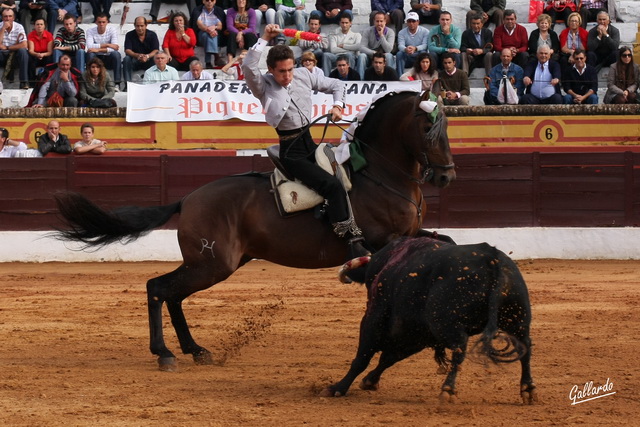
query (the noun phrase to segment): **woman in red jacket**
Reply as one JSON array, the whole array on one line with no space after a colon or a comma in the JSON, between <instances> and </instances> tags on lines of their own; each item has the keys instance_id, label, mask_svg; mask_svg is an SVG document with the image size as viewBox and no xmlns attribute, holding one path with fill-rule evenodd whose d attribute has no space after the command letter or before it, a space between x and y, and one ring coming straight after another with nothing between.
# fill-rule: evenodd
<instances>
[{"instance_id":1,"label":"woman in red jacket","mask_svg":"<svg viewBox=\"0 0 640 427\"><path fill-rule=\"evenodd\" d=\"M572 59L575 49L580 48L586 51L588 34L587 30L581 27L582 19L579 13L575 12L569 15L567 22L567 28L561 32L560 37L559 35L561 51L559 61L563 75L566 68L574 64Z\"/></svg>"},{"instance_id":2,"label":"woman in red jacket","mask_svg":"<svg viewBox=\"0 0 640 427\"><path fill-rule=\"evenodd\" d=\"M170 21L169 28L166 33L163 42L162 47L165 52L170 58L169 65L181 71L189 71L189 65L193 60L197 60L194 49L197 39L193 30L186 25L187 21L186 15L182 12L176 12L171 16Z\"/></svg>"}]
</instances>

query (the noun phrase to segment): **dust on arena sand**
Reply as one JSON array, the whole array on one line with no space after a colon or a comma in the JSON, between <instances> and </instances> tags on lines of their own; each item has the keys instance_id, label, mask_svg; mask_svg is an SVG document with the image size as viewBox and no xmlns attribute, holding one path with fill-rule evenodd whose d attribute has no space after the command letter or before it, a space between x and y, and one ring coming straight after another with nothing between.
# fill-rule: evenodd
<instances>
[{"instance_id":1,"label":"dust on arena sand","mask_svg":"<svg viewBox=\"0 0 640 427\"><path fill-rule=\"evenodd\" d=\"M465 361L458 383L459 404L442 406L437 399L443 376L437 374L432 350L426 350L392 367L383 375L379 392L362 391L355 385L345 398L319 398L318 391L344 375L356 351L360 319L366 304L365 288L355 285L342 285L336 279L336 269L294 270L259 261L250 262L227 281L184 301L186 314L197 342L213 351L219 365L195 366L190 358L181 354L165 309L165 335L169 347L179 355L179 372L160 372L148 349L148 335L145 280L173 269L174 263L0 264L0 365L0 423L13 426L102 425L116 426L179 425L333 425L356 426L387 425L513 425L517 423L540 425L610 425L631 423L640 410L637 354L640 349L640 261L520 261L532 300L533 373L541 401L535 406L521 406L518 394L520 364L497 366ZM582 390L587 382L603 386L608 378L615 394L571 406L570 396L573 386Z\"/></svg>"}]
</instances>

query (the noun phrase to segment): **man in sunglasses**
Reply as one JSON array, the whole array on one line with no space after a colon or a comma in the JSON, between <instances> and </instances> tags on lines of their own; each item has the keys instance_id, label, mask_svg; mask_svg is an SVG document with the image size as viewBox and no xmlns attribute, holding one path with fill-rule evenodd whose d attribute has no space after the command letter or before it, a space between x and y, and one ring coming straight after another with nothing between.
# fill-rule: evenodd
<instances>
[{"instance_id":1,"label":"man in sunglasses","mask_svg":"<svg viewBox=\"0 0 640 427\"><path fill-rule=\"evenodd\" d=\"M563 99L563 104L598 104L597 92L598 88L598 74L594 67L586 63L586 54L583 49L579 48L574 50L573 57L574 65L567 69L563 77L563 88L566 93Z\"/></svg>"}]
</instances>

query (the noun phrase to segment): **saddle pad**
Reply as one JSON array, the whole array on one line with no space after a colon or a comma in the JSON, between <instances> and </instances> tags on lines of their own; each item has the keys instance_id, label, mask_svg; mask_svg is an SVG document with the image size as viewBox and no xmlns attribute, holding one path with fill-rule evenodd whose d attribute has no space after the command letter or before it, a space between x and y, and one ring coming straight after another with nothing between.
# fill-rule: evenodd
<instances>
[{"instance_id":1,"label":"saddle pad","mask_svg":"<svg viewBox=\"0 0 640 427\"><path fill-rule=\"evenodd\" d=\"M290 181L276 168L273 175L272 184L276 196L280 201L280 205L285 213L292 213L313 208L323 202L324 198L316 192L303 184L298 180ZM331 174L335 175L332 165L332 163L341 169L341 175L343 184L348 192L351 188L351 183L343 166L329 160L324 150L326 143L321 143L316 151L316 161L318 165Z\"/></svg>"}]
</instances>

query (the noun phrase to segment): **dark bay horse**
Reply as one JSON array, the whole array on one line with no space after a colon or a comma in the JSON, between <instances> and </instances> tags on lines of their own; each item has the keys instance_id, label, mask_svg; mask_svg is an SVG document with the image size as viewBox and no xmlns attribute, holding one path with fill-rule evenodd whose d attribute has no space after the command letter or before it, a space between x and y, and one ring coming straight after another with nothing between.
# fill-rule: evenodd
<instances>
[{"instance_id":1,"label":"dark bay horse","mask_svg":"<svg viewBox=\"0 0 640 427\"><path fill-rule=\"evenodd\" d=\"M277 209L268 176L256 174L227 177L202 186L176 203L155 207L125 207L106 212L79 194L67 193L56 196L58 208L67 226L56 235L61 239L82 242L88 247L133 240L165 223L175 214L179 213L178 239L184 261L176 270L148 281L147 288L150 329L150 351L156 355L161 370L172 370L176 362L174 354L165 346L162 324L162 304L166 304L183 353L191 354L197 364L212 364L211 352L196 344L190 333L182 308L182 301L195 292L206 289L226 279L241 266L254 258L263 259L286 266L302 268L321 268L341 265L347 257L347 240L336 237L328 221L315 219L312 211L282 219ZM440 112L434 124L418 105L429 93L402 92L383 97L374 104L354 135L362 144L362 151L368 165L362 171L352 174L353 189L350 193L354 214L368 244L377 250L398 236L420 234L425 205L419 185L426 179L435 186L445 187L456 178L447 135L447 118Z\"/></svg>"}]
</instances>

